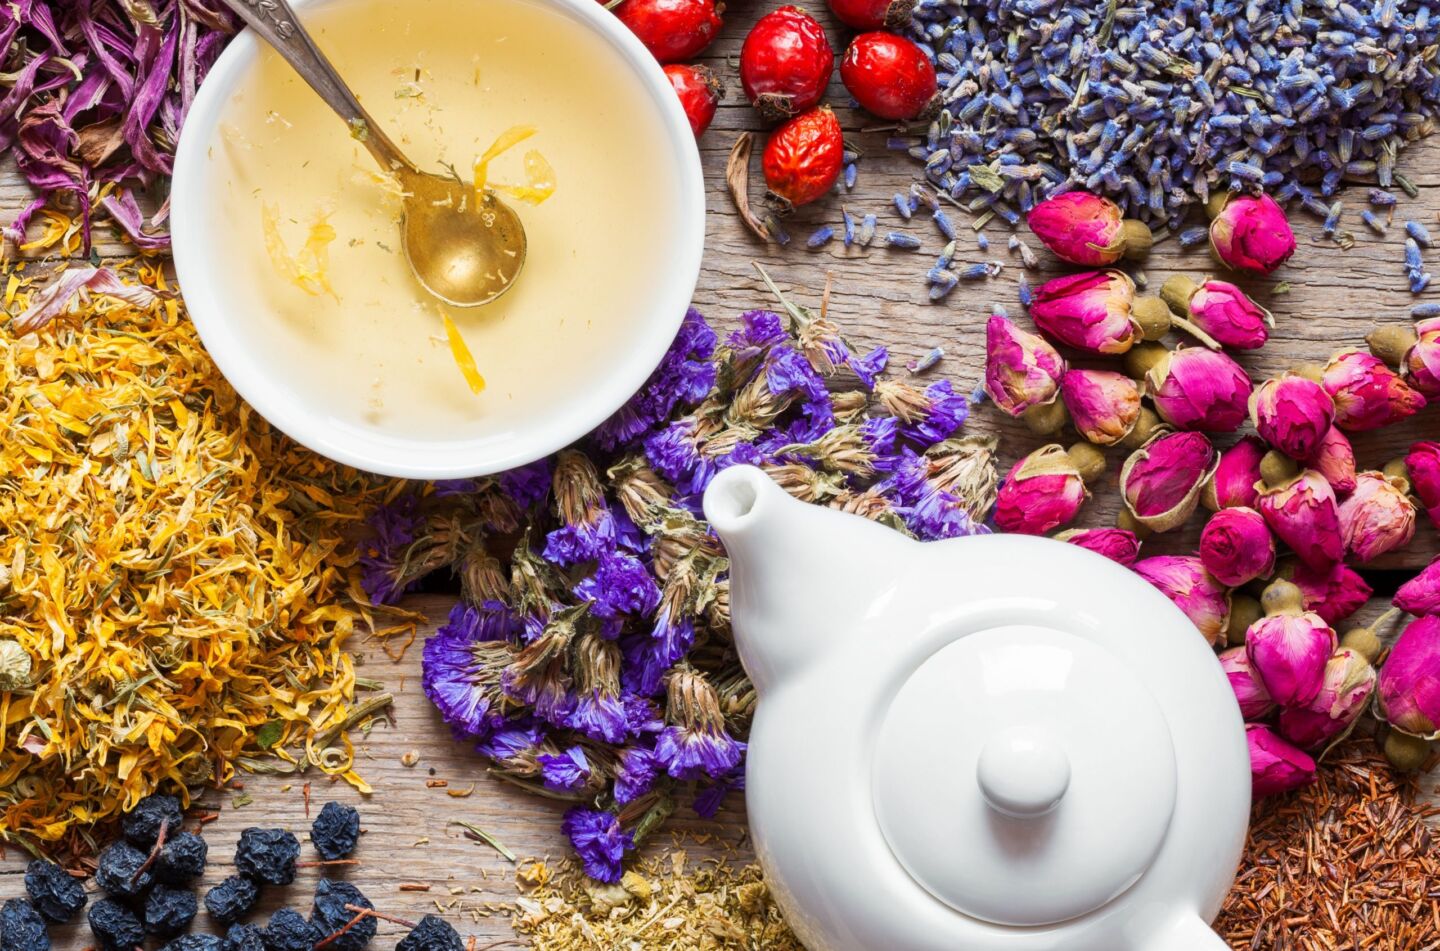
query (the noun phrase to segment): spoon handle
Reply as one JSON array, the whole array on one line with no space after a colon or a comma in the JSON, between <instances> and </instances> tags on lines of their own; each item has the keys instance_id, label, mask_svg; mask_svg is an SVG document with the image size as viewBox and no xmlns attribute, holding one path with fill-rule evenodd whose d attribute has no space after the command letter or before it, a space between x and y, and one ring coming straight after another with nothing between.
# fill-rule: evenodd
<instances>
[{"instance_id":1,"label":"spoon handle","mask_svg":"<svg viewBox=\"0 0 1440 951\"><path fill-rule=\"evenodd\" d=\"M219 0L278 52L300 76L348 125L353 136L363 144L383 167L391 171L417 171L416 166L406 157L367 112L297 18L287 0Z\"/></svg>"}]
</instances>

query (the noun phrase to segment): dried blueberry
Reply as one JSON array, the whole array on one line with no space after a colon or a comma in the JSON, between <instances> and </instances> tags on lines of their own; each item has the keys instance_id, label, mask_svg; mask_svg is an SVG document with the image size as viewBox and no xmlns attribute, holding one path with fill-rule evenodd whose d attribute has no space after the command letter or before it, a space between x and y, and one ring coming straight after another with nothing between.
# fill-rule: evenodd
<instances>
[{"instance_id":1,"label":"dried blueberry","mask_svg":"<svg viewBox=\"0 0 1440 951\"><path fill-rule=\"evenodd\" d=\"M197 878L204 873L209 848L204 838L192 832L181 832L172 838L168 836L155 865L157 880L171 884L181 884Z\"/></svg>"},{"instance_id":2,"label":"dried blueberry","mask_svg":"<svg viewBox=\"0 0 1440 951\"><path fill-rule=\"evenodd\" d=\"M294 880L296 863L300 849L298 839L290 832L280 829L249 828L242 831L235 854L236 870L246 877L261 883L273 885L288 885Z\"/></svg>"},{"instance_id":3,"label":"dried blueberry","mask_svg":"<svg viewBox=\"0 0 1440 951\"><path fill-rule=\"evenodd\" d=\"M232 925L227 932L222 947L224 951L265 951L262 929L255 925L242 923Z\"/></svg>"},{"instance_id":4,"label":"dried blueberry","mask_svg":"<svg viewBox=\"0 0 1440 951\"><path fill-rule=\"evenodd\" d=\"M154 880L152 868L141 871L147 861L148 855L127 841L120 840L113 843L100 853L94 879L97 885L112 897L135 898L147 891Z\"/></svg>"},{"instance_id":5,"label":"dried blueberry","mask_svg":"<svg viewBox=\"0 0 1440 951\"><path fill-rule=\"evenodd\" d=\"M13 898L0 905L0 947L7 951L50 951L50 940L44 919L29 900L22 898Z\"/></svg>"},{"instance_id":6,"label":"dried blueberry","mask_svg":"<svg viewBox=\"0 0 1440 951\"><path fill-rule=\"evenodd\" d=\"M209 914L222 924L231 924L245 915L252 909L259 897L259 886L249 879L238 875L232 875L210 889L204 896L204 904Z\"/></svg>"},{"instance_id":7,"label":"dried blueberry","mask_svg":"<svg viewBox=\"0 0 1440 951\"><path fill-rule=\"evenodd\" d=\"M184 931L195 917L198 909L197 899L190 889L161 884L156 886L147 896L144 905L145 928L149 933L161 936L171 936Z\"/></svg>"},{"instance_id":8,"label":"dried blueberry","mask_svg":"<svg viewBox=\"0 0 1440 951\"><path fill-rule=\"evenodd\" d=\"M207 934L197 934L182 935L162 946L158 951L222 951L224 944L220 938Z\"/></svg>"},{"instance_id":9,"label":"dried blueberry","mask_svg":"<svg viewBox=\"0 0 1440 951\"><path fill-rule=\"evenodd\" d=\"M337 860L349 855L357 845L360 829L359 813L355 808L332 801L325 804L312 824L310 835L315 850L324 860Z\"/></svg>"},{"instance_id":10,"label":"dried blueberry","mask_svg":"<svg viewBox=\"0 0 1440 951\"><path fill-rule=\"evenodd\" d=\"M436 915L426 915L409 934L400 940L396 946L396 951L463 951L464 946L461 937L447 921Z\"/></svg>"},{"instance_id":11,"label":"dried blueberry","mask_svg":"<svg viewBox=\"0 0 1440 951\"><path fill-rule=\"evenodd\" d=\"M262 940L267 951L311 951L314 945L326 936L302 915L291 909L282 908L272 915L262 933Z\"/></svg>"},{"instance_id":12,"label":"dried blueberry","mask_svg":"<svg viewBox=\"0 0 1440 951\"><path fill-rule=\"evenodd\" d=\"M145 933L141 921L124 903L112 898L102 898L91 905L87 916L90 929L104 951L132 951L144 941Z\"/></svg>"},{"instance_id":13,"label":"dried blueberry","mask_svg":"<svg viewBox=\"0 0 1440 951\"><path fill-rule=\"evenodd\" d=\"M356 912L347 909L347 905L373 910L373 905L358 888L346 882L327 879L321 879L317 886L313 904L311 920L323 936L335 934L355 918ZM367 917L360 920L346 932L333 940L329 946L338 951L357 951L365 946L376 935L377 923L375 917Z\"/></svg>"},{"instance_id":14,"label":"dried blueberry","mask_svg":"<svg viewBox=\"0 0 1440 951\"><path fill-rule=\"evenodd\" d=\"M141 800L136 806L122 821L122 830L125 838L135 845L148 850L153 846L158 837L162 826L166 827L169 833L177 833L183 821L183 814L178 798L163 794L155 794Z\"/></svg>"},{"instance_id":15,"label":"dried blueberry","mask_svg":"<svg viewBox=\"0 0 1440 951\"><path fill-rule=\"evenodd\" d=\"M41 915L53 922L62 923L70 921L86 904L87 896L81 883L56 863L37 859L28 864L25 874L25 888L32 902Z\"/></svg>"}]
</instances>

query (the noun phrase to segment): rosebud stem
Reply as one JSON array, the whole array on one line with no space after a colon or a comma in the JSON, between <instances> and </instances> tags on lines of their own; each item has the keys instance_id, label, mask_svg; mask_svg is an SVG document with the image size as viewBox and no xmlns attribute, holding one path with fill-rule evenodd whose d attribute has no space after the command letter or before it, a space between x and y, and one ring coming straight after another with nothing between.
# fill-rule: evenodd
<instances>
[{"instance_id":1,"label":"rosebud stem","mask_svg":"<svg viewBox=\"0 0 1440 951\"><path fill-rule=\"evenodd\" d=\"M1171 325L1175 328L1182 330L1195 338L1204 346L1212 350L1222 350L1221 344L1191 321L1179 316L1171 316Z\"/></svg>"}]
</instances>

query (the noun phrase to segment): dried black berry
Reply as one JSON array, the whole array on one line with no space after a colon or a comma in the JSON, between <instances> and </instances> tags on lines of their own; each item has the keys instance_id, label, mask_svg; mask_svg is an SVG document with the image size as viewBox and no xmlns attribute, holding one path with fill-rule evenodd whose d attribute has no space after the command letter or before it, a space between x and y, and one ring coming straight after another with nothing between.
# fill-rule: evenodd
<instances>
[{"instance_id":1,"label":"dried black berry","mask_svg":"<svg viewBox=\"0 0 1440 951\"><path fill-rule=\"evenodd\" d=\"M356 847L360 831L360 818L357 809L332 801L325 804L312 824L310 835L315 850L324 860L336 860L348 856Z\"/></svg>"},{"instance_id":2,"label":"dried black berry","mask_svg":"<svg viewBox=\"0 0 1440 951\"><path fill-rule=\"evenodd\" d=\"M179 936L161 947L158 951L222 951L224 946L222 940L214 935L196 933Z\"/></svg>"},{"instance_id":3,"label":"dried black berry","mask_svg":"<svg viewBox=\"0 0 1440 951\"><path fill-rule=\"evenodd\" d=\"M323 937L336 933L350 922L357 913L347 909L346 905L373 910L373 905L358 888L346 882L327 879L321 879L317 886L313 904L311 920L321 932ZM377 933L377 921L373 916L362 919L349 930L332 941L327 947L333 947L337 951L357 951L365 946Z\"/></svg>"},{"instance_id":4,"label":"dried black berry","mask_svg":"<svg viewBox=\"0 0 1440 951\"><path fill-rule=\"evenodd\" d=\"M7 951L49 951L51 944L44 919L28 899L13 898L0 905L0 947Z\"/></svg>"},{"instance_id":5,"label":"dried black berry","mask_svg":"<svg viewBox=\"0 0 1440 951\"><path fill-rule=\"evenodd\" d=\"M53 922L62 923L70 921L86 904L87 898L83 885L56 863L37 859L28 864L25 875L25 888L32 902L41 915Z\"/></svg>"},{"instance_id":6,"label":"dried black berry","mask_svg":"<svg viewBox=\"0 0 1440 951\"><path fill-rule=\"evenodd\" d=\"M265 884L276 885L288 885L294 880L296 863L300 849L298 840L292 833L279 829L248 828L242 831L235 854L236 870L246 877Z\"/></svg>"},{"instance_id":7,"label":"dried black berry","mask_svg":"<svg viewBox=\"0 0 1440 951\"><path fill-rule=\"evenodd\" d=\"M197 900L193 892L186 888L161 884L156 886L147 896L144 905L144 916L146 931L163 937L178 934L187 928L196 915L198 908Z\"/></svg>"},{"instance_id":8,"label":"dried black berry","mask_svg":"<svg viewBox=\"0 0 1440 951\"><path fill-rule=\"evenodd\" d=\"M315 926L302 915L291 909L282 908L272 915L262 933L262 940L267 951L309 951L324 937Z\"/></svg>"},{"instance_id":9,"label":"dried black berry","mask_svg":"<svg viewBox=\"0 0 1440 951\"><path fill-rule=\"evenodd\" d=\"M112 898L102 898L91 905L87 915L90 929L104 951L132 951L145 940L145 932L140 920L124 903Z\"/></svg>"},{"instance_id":10,"label":"dried black berry","mask_svg":"<svg viewBox=\"0 0 1440 951\"><path fill-rule=\"evenodd\" d=\"M140 872L148 857L146 853L127 841L120 840L113 843L100 853L94 879L97 885L112 897L135 898L146 892L154 881L153 868Z\"/></svg>"},{"instance_id":11,"label":"dried black berry","mask_svg":"<svg viewBox=\"0 0 1440 951\"><path fill-rule=\"evenodd\" d=\"M157 880L171 884L182 884L203 875L208 854L208 846L204 838L192 832L180 832L172 838L168 836L155 865Z\"/></svg>"},{"instance_id":12,"label":"dried black berry","mask_svg":"<svg viewBox=\"0 0 1440 951\"><path fill-rule=\"evenodd\" d=\"M147 850L153 846L158 837L162 824L167 828L167 836L179 832L183 819L183 813L178 798L163 794L155 794L141 800L132 811L122 819L122 830L125 838L135 845Z\"/></svg>"},{"instance_id":13,"label":"dried black berry","mask_svg":"<svg viewBox=\"0 0 1440 951\"><path fill-rule=\"evenodd\" d=\"M222 924L231 924L245 915L252 909L259 897L259 886L250 879L237 875L226 878L207 892L204 897L204 904L209 914Z\"/></svg>"},{"instance_id":14,"label":"dried black berry","mask_svg":"<svg viewBox=\"0 0 1440 951\"><path fill-rule=\"evenodd\" d=\"M464 951L463 941L454 928L444 919L436 915L426 915L407 936L400 940L394 951Z\"/></svg>"},{"instance_id":15,"label":"dried black berry","mask_svg":"<svg viewBox=\"0 0 1440 951\"><path fill-rule=\"evenodd\" d=\"M254 924L233 924L229 929L222 945L223 951L265 951L262 929Z\"/></svg>"}]
</instances>

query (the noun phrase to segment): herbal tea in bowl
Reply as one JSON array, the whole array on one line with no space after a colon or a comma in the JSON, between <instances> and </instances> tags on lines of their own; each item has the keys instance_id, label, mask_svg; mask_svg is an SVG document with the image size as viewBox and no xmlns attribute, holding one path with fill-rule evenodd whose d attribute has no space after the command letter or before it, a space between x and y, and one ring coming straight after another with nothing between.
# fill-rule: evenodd
<instances>
[{"instance_id":1,"label":"herbal tea in bowl","mask_svg":"<svg viewBox=\"0 0 1440 951\"><path fill-rule=\"evenodd\" d=\"M627 399L655 367L681 322L697 278L704 237L704 195L698 156L686 118L657 63L629 32L594 0L445 0L401 5L382 0L317 0L297 3L300 19L378 125L419 168L461 181L460 201L500 198L518 214L529 244L524 267L504 294L480 308L445 305L418 283L403 252L401 222L405 189L367 154L365 128L347 127L279 56L247 30L222 55L196 98L177 153L172 199L177 276L205 345L236 390L278 428L323 455L370 471L412 478L455 478L496 472L545 456L594 428Z\"/></svg>"}]
</instances>

